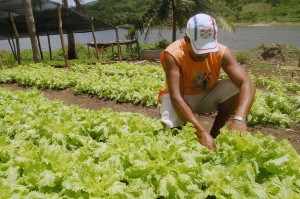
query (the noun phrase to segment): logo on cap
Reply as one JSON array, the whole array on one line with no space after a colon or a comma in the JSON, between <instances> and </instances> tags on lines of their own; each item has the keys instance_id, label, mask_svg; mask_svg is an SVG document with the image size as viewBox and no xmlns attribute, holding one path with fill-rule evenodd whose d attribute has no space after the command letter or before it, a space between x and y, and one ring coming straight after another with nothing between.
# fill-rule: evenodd
<instances>
[{"instance_id":1,"label":"logo on cap","mask_svg":"<svg viewBox=\"0 0 300 199\"><path fill-rule=\"evenodd\" d=\"M212 35L212 30L209 28L201 28L200 30L199 28L200 36L205 39L206 39L211 37Z\"/></svg>"}]
</instances>

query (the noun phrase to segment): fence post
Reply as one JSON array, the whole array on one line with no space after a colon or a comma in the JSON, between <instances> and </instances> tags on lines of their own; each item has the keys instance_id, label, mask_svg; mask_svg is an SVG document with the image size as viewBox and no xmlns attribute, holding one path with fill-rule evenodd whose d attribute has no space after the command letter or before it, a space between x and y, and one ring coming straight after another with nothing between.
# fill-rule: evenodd
<instances>
[{"instance_id":1,"label":"fence post","mask_svg":"<svg viewBox=\"0 0 300 199\"><path fill-rule=\"evenodd\" d=\"M11 24L16 38L17 54L17 60L20 65L21 63L21 58L20 47L19 40L19 36L14 20L11 12L7 13L9 14Z\"/></svg>"},{"instance_id":2,"label":"fence post","mask_svg":"<svg viewBox=\"0 0 300 199\"><path fill-rule=\"evenodd\" d=\"M99 60L98 52L98 48L96 39L95 34L93 20L94 20L92 16L91 18L91 27L93 38L94 44L96 55L97 60Z\"/></svg>"}]
</instances>

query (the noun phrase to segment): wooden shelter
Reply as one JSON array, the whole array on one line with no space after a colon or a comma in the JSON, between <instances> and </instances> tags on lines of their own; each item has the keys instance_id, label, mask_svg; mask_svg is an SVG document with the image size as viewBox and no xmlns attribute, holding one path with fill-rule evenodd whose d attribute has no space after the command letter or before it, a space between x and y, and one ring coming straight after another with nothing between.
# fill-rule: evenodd
<instances>
[{"instance_id":1,"label":"wooden shelter","mask_svg":"<svg viewBox=\"0 0 300 199\"><path fill-rule=\"evenodd\" d=\"M62 47L64 49L63 39L62 35L70 32L77 33L92 32L94 37L94 30L95 31L100 31L105 30L116 29L115 27L111 26L89 16L84 15L80 14L75 11L71 9L66 8L62 6L58 3L53 2L49 0L31 0L33 12L35 20L35 24L37 36L47 36L50 54L50 59L52 56L50 35L60 35L61 39ZM19 38L25 38L29 37L26 23L24 10L22 1L18 0L0 0L0 40L8 40L12 51L16 59L18 58L18 53L20 50L18 43ZM39 48L41 46L39 41ZM17 44L16 45L14 39L15 39Z\"/></svg>"}]
</instances>

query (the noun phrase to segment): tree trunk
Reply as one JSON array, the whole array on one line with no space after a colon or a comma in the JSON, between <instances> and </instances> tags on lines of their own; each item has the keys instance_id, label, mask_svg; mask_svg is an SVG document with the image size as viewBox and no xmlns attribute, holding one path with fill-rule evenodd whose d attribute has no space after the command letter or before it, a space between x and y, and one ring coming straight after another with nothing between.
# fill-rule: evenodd
<instances>
[{"instance_id":1,"label":"tree trunk","mask_svg":"<svg viewBox=\"0 0 300 199\"><path fill-rule=\"evenodd\" d=\"M83 6L81 5L81 1L79 0L74 0L74 1L76 5L76 11L81 14L85 14L85 10Z\"/></svg>"},{"instance_id":2,"label":"tree trunk","mask_svg":"<svg viewBox=\"0 0 300 199\"><path fill-rule=\"evenodd\" d=\"M29 0L23 0L24 8L25 15L28 32L31 42L32 49L34 62L37 63L38 63L41 61L41 57L40 52L38 47L38 43L37 41L35 23L34 18L32 10L31 1Z\"/></svg>"},{"instance_id":3,"label":"tree trunk","mask_svg":"<svg viewBox=\"0 0 300 199\"><path fill-rule=\"evenodd\" d=\"M77 59L76 48L74 34L73 32L69 32L67 36L68 36L68 57L69 61L71 59Z\"/></svg>"},{"instance_id":4,"label":"tree trunk","mask_svg":"<svg viewBox=\"0 0 300 199\"><path fill-rule=\"evenodd\" d=\"M298 67L300 67L300 54L299 57Z\"/></svg>"},{"instance_id":5,"label":"tree trunk","mask_svg":"<svg viewBox=\"0 0 300 199\"><path fill-rule=\"evenodd\" d=\"M61 13L61 9L60 5L57 5L58 18L58 22L60 37L62 48L64 59L65 63L65 67L69 67L67 56L65 50L64 44L63 31L62 22Z\"/></svg>"},{"instance_id":6,"label":"tree trunk","mask_svg":"<svg viewBox=\"0 0 300 199\"><path fill-rule=\"evenodd\" d=\"M176 39L176 9L174 0L172 0L172 5L173 15L172 19L173 17L172 22L172 41L174 42Z\"/></svg>"},{"instance_id":7,"label":"tree trunk","mask_svg":"<svg viewBox=\"0 0 300 199\"><path fill-rule=\"evenodd\" d=\"M69 60L73 59L77 59L76 48L74 35L72 31L68 31L67 37L68 39L68 58ZM67 0L63 0L63 3L64 7L68 8L68 2Z\"/></svg>"}]
</instances>

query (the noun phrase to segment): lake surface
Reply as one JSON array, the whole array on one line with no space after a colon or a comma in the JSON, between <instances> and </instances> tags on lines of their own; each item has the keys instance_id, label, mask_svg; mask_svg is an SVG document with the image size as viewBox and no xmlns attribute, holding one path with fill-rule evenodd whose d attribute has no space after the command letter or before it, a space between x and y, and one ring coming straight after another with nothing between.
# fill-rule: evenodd
<instances>
[{"instance_id":1,"label":"lake surface","mask_svg":"<svg viewBox=\"0 0 300 199\"><path fill-rule=\"evenodd\" d=\"M231 34L230 33L219 30L218 35L218 42L228 46L234 51L249 50L257 47L263 43L284 43L292 45L300 49L300 26L268 26L262 27L244 26L242 27L236 27L236 32ZM146 41L142 35L139 36L139 41L142 43L150 43L164 39L171 40L171 30L167 29L161 30L151 30ZM116 35L114 30L108 30L96 32L96 38L98 42L104 42L116 40ZM75 33L75 41L79 43L85 44L93 41L92 33ZM51 41L52 50L55 50L61 48L60 39L59 35L54 35L50 37ZM29 38L21 38L20 43L21 49L26 49L31 48L31 46ZM48 51L48 44L46 35L40 37L42 49ZM10 50L9 44L7 40L2 40L0 43L0 50ZM119 29L119 36L120 40L125 40L125 35L127 34L127 30L123 29ZM177 32L177 38L181 38L184 36L184 32ZM64 41L67 45L67 38L64 34Z\"/></svg>"}]
</instances>

